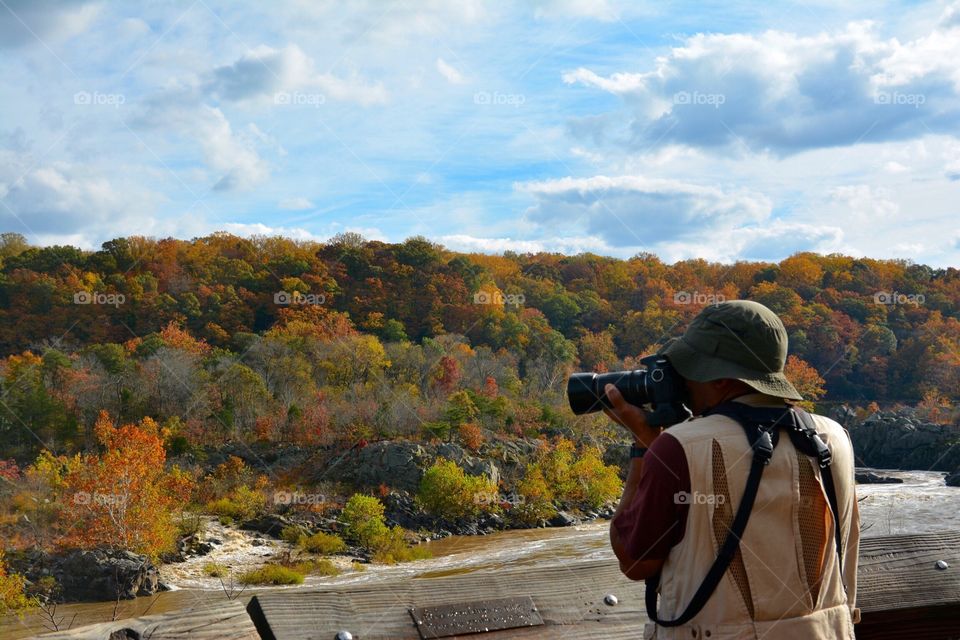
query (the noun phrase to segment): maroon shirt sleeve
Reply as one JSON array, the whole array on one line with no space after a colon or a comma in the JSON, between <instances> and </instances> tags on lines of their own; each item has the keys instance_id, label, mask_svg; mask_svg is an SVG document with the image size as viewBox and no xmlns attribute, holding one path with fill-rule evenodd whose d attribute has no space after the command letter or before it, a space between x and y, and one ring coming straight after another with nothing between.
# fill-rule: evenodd
<instances>
[{"instance_id":1,"label":"maroon shirt sleeve","mask_svg":"<svg viewBox=\"0 0 960 640\"><path fill-rule=\"evenodd\" d=\"M676 494L690 491L690 478L687 460L683 448L674 437L665 432L656 438L643 458L644 463L638 487L632 500L617 517L613 523L627 553L636 560L666 559L672 547L679 543L684 535L689 505L687 500L676 500Z\"/></svg>"}]
</instances>

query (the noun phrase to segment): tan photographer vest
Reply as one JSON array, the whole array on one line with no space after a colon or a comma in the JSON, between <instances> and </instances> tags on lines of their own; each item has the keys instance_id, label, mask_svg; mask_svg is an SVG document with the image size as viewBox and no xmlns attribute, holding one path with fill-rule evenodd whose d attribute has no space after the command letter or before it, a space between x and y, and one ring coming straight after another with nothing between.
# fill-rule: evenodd
<instances>
[{"instance_id":1,"label":"tan photographer vest","mask_svg":"<svg viewBox=\"0 0 960 640\"><path fill-rule=\"evenodd\" d=\"M781 437L765 470L738 553L705 606L689 623L669 628L647 623L643 638L730 640L767 638L771 640L854 639L853 624L859 621L859 610L855 608L859 523L855 491L853 450L848 436L839 424L822 416L813 416L818 433L832 451L832 467L840 514L846 593L844 588L834 542L833 518L820 479L820 469L815 460L798 452L789 439ZM718 554L742 497L753 455L742 428L735 420L718 414L675 425L668 431L683 447L690 471L691 493L677 498L690 504L684 537L671 551L661 571L659 617L672 620L684 611ZM784 406L779 399L753 393L737 400L753 406Z\"/></svg>"}]
</instances>

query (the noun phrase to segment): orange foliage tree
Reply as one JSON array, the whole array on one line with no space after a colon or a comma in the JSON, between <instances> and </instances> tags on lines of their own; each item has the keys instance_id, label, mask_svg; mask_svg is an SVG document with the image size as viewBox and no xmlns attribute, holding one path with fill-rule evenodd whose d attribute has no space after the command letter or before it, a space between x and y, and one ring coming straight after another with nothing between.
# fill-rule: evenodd
<instances>
[{"instance_id":1,"label":"orange foliage tree","mask_svg":"<svg viewBox=\"0 0 960 640\"><path fill-rule=\"evenodd\" d=\"M784 372L786 376L805 400L796 404L812 412L816 401L826 393L824 386L825 381L814 367L794 355L789 355L786 363Z\"/></svg>"},{"instance_id":2,"label":"orange foliage tree","mask_svg":"<svg viewBox=\"0 0 960 640\"><path fill-rule=\"evenodd\" d=\"M63 505L62 520L66 525L59 542L62 546L85 548L104 546L124 548L156 558L159 554L173 547L176 537L175 514L189 498L193 484L191 479L177 468L167 471L165 467L166 456L161 430L151 418L145 418L137 425L130 424L116 427L105 411L101 413L95 427L96 438L104 448L103 454L83 454L79 464L69 465L61 487L61 496Z\"/></svg>"}]
</instances>

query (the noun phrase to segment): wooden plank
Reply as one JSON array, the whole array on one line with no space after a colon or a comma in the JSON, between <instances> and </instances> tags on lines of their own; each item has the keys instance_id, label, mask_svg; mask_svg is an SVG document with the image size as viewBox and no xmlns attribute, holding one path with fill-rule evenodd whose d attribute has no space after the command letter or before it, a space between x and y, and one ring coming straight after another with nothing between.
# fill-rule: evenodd
<instances>
[{"instance_id":1,"label":"wooden plank","mask_svg":"<svg viewBox=\"0 0 960 640\"><path fill-rule=\"evenodd\" d=\"M260 640L260 636L241 602L225 600L214 605L206 605L172 612L85 626L70 630L44 634L35 637L47 640L106 640L113 631L131 629L139 633L141 637L153 640Z\"/></svg>"},{"instance_id":2,"label":"wooden plank","mask_svg":"<svg viewBox=\"0 0 960 640\"><path fill-rule=\"evenodd\" d=\"M936 533L865 538L861 541L857 599L861 612L861 623L856 626L857 640L892 640L902 638L922 638L926 640L957 640L960 636L960 532ZM950 566L944 570L938 569L935 564L942 560Z\"/></svg>"},{"instance_id":3,"label":"wooden plank","mask_svg":"<svg viewBox=\"0 0 960 640\"><path fill-rule=\"evenodd\" d=\"M340 630L349 630L356 638L373 639L418 640L420 636L408 613L408 608L469 602L481 595L486 598L504 598L514 596L531 596L546 626L484 633L483 639L579 637L582 626L584 637L635 638L646 618L643 612L643 583L631 581L621 574L615 562L608 560L591 560L545 566L475 572L441 578L410 579L402 582L328 587L322 591L301 590L259 595L252 600L249 609L253 618L268 622L270 635L277 640L298 639L330 639ZM616 594L620 603L612 607L603 603L606 593Z\"/></svg>"},{"instance_id":4,"label":"wooden plank","mask_svg":"<svg viewBox=\"0 0 960 640\"><path fill-rule=\"evenodd\" d=\"M858 605L864 613L939 606L944 603L960 604L960 531L911 535L887 536L862 539L858 572ZM945 570L936 569L937 560L946 561L950 566Z\"/></svg>"}]
</instances>

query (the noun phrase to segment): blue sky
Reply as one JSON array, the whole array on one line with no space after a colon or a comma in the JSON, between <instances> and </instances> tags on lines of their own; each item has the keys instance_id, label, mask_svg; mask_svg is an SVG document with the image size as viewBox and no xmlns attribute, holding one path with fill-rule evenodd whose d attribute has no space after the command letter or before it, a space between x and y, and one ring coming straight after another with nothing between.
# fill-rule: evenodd
<instances>
[{"instance_id":1,"label":"blue sky","mask_svg":"<svg viewBox=\"0 0 960 640\"><path fill-rule=\"evenodd\" d=\"M580 0L508 2L457 1L119 2L0 0L0 226L39 244L69 243L89 248L123 234L189 238L224 229L241 235L276 234L321 240L347 230L390 242L421 234L457 250L593 252L624 257L648 250L668 259L778 259L803 250L906 259L937 266L960 265L960 4L891 2L703 3Z\"/></svg>"}]
</instances>

